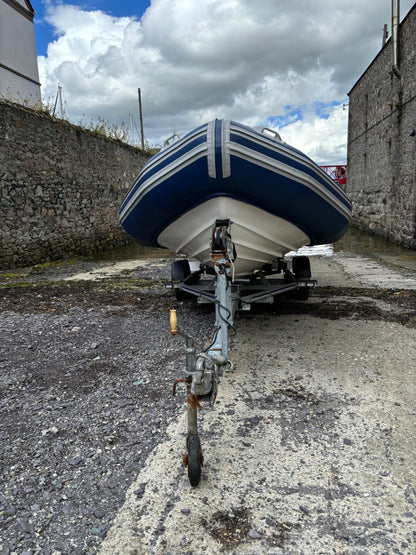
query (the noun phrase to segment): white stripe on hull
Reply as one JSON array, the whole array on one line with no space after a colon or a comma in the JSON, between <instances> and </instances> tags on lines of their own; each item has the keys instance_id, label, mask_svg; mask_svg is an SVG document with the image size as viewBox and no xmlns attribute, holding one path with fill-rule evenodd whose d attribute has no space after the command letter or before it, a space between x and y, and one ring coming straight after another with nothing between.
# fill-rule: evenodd
<instances>
[{"instance_id":1,"label":"white stripe on hull","mask_svg":"<svg viewBox=\"0 0 416 555\"><path fill-rule=\"evenodd\" d=\"M327 188L312 176L290 165L290 160L301 163L305 166L317 171L315 164L306 157L289 148L285 143L260 135L256 131L234 125L228 120L223 120L221 140L222 174L218 174L215 161L215 120L209 123L198 131L179 141L158 156L145 167L140 175L142 182L141 186L132 196L120 215L122 223L144 196L165 180L171 177L200 158L207 156L207 172L210 178L225 178L231 176L231 156L235 156L256 166L289 178L313 191L349 220L350 216L350 210L334 193L335 189L345 199L345 193L335 185L327 175L321 172L321 177L328 183ZM274 158L231 140L230 133L247 138L253 143L284 155L287 160L287 164ZM165 166L164 160L182 147L205 134L208 139ZM155 168L161 166L159 170L148 178L144 179L151 169Z\"/></svg>"},{"instance_id":2,"label":"white stripe on hull","mask_svg":"<svg viewBox=\"0 0 416 555\"><path fill-rule=\"evenodd\" d=\"M206 144L204 143L187 152L186 154L167 165L163 166L157 173L153 174L149 180L144 183L147 183L137 190L130 200L128 206L125 207L122 216L122 221L127 218L127 217L144 196L150 191L177 173L201 158L206 157Z\"/></svg>"},{"instance_id":3,"label":"white stripe on hull","mask_svg":"<svg viewBox=\"0 0 416 555\"><path fill-rule=\"evenodd\" d=\"M314 162L299 151L291 147L280 139L270 138L263 134L259 134L258 132L247 127L243 128L234 124L232 127L232 132L236 135L249 139L251 143L254 143L262 147L266 146L277 153L284 154L287 158L304 165L315 171L320 168ZM320 170L321 177L326 180L331 189L336 189L341 196L347 201L349 202L348 197L342 189L337 187L329 176ZM238 143L232 143L232 148L241 147Z\"/></svg>"},{"instance_id":4,"label":"white stripe on hull","mask_svg":"<svg viewBox=\"0 0 416 555\"><path fill-rule=\"evenodd\" d=\"M166 228L158 237L159 244L176 252L184 254L191 258L195 258L204 264L212 265L210 254L211 231L216 219L229 219L232 223L231 229L232 237L237 253L237 259L235 263L235 273L236 277L250 274L255 270L290 251L295 250L310 243L310 239L300 229L283 219L275 216L254 206L226 197L217 197L199 205L176 220Z\"/></svg>"}]
</instances>

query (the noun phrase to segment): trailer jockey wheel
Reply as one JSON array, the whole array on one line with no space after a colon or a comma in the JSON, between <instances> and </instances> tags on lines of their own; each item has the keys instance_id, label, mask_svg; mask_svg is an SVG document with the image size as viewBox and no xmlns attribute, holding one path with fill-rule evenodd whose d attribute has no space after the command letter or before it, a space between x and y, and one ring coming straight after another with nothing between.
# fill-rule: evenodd
<instances>
[{"instance_id":1,"label":"trailer jockey wheel","mask_svg":"<svg viewBox=\"0 0 416 555\"><path fill-rule=\"evenodd\" d=\"M203 464L203 457L198 434L190 434L187 439L187 455L188 477L191 485L194 487L198 485L200 480L201 474L201 467Z\"/></svg>"}]
</instances>

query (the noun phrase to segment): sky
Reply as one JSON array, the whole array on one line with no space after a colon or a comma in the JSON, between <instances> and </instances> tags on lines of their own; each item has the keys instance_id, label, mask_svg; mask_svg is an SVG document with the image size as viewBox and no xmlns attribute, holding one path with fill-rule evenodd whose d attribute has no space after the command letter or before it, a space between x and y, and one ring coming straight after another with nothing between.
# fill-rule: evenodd
<instances>
[{"instance_id":1,"label":"sky","mask_svg":"<svg viewBox=\"0 0 416 555\"><path fill-rule=\"evenodd\" d=\"M67 118L76 123L102 119L118 126L133 123L134 141L138 142L139 114L137 89L141 89L145 140L151 146L160 144L173 133L181 134L215 118L232 119L251 126L263 125L278 131L284 141L302 150L318 163L331 165L346 163L348 113L348 92L381 49L384 23L391 35L391 0L222 0L93 0L75 1L31 0L35 11L35 33L43 101L53 104L60 84ZM401 0L401 21L414 4L414 0Z\"/></svg>"}]
</instances>

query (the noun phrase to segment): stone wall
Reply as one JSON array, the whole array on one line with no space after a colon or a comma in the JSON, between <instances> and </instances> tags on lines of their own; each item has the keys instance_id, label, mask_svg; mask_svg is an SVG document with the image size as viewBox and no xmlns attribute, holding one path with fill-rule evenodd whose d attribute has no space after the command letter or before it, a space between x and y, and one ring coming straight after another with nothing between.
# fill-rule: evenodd
<instances>
[{"instance_id":1,"label":"stone wall","mask_svg":"<svg viewBox=\"0 0 416 555\"><path fill-rule=\"evenodd\" d=\"M79 254L85 254L121 245L129 240L118 222L118 209L129 187L149 156L136 148L81 129L69 124L9 103L0 102L0 268L29 265Z\"/></svg>"},{"instance_id":2,"label":"stone wall","mask_svg":"<svg viewBox=\"0 0 416 555\"><path fill-rule=\"evenodd\" d=\"M348 179L346 189L353 203L353 224L360 228L369 230L388 239L411 248L416 248L416 207L415 184L416 137L412 135L416 127L416 5L402 22L400 32L401 53L400 58L401 80L392 71L392 48L390 39L349 93L348 162Z\"/></svg>"}]
</instances>

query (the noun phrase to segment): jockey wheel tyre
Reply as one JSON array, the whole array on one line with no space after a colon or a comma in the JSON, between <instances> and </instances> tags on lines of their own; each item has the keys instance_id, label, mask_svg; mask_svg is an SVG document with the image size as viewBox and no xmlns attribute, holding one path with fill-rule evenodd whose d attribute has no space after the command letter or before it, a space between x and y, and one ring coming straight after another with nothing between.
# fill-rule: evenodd
<instances>
[{"instance_id":1,"label":"jockey wheel tyre","mask_svg":"<svg viewBox=\"0 0 416 555\"><path fill-rule=\"evenodd\" d=\"M188 457L188 476L190 483L195 488L199 483L201 475L201 469L203 462L203 458L200 443L199 436L196 434L190 434L187 439Z\"/></svg>"}]
</instances>

